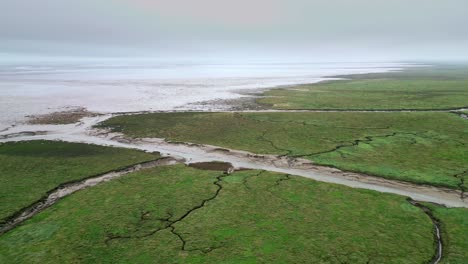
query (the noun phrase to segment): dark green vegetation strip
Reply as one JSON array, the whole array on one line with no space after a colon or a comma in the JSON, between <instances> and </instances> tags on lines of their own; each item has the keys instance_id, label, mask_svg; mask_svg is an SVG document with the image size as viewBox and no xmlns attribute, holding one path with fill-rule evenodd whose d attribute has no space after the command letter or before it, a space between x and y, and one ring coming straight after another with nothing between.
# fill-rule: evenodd
<instances>
[{"instance_id":1,"label":"dark green vegetation strip","mask_svg":"<svg viewBox=\"0 0 468 264\"><path fill-rule=\"evenodd\" d=\"M418 183L425 183L457 189L468 189L468 173L468 123L454 113L430 113L169 113L147 114L116 117L106 121L101 125L111 127L115 131L122 132L131 137L157 137L175 141L189 142L214 145L264 154L277 154L308 158L320 164L337 167L345 170L354 171Z\"/></svg>"},{"instance_id":2,"label":"dark green vegetation strip","mask_svg":"<svg viewBox=\"0 0 468 264\"><path fill-rule=\"evenodd\" d=\"M435 217L440 220L441 229L444 246L444 253L442 263L458 263L460 264L468 262L468 213L468 209L453 209L436 206L429 204L425 205L431 209L434 216Z\"/></svg>"},{"instance_id":3,"label":"dark green vegetation strip","mask_svg":"<svg viewBox=\"0 0 468 264\"><path fill-rule=\"evenodd\" d=\"M402 72L396 72L347 76L340 77L352 79L325 82L314 84L296 86L291 88L272 89L264 94L265 98L257 99L258 103L267 105L277 109L363 109L372 110L385 109L389 110L396 109L450 109L466 107L468 103L468 66L437 66L424 68L408 69Z\"/></svg>"},{"instance_id":4,"label":"dark green vegetation strip","mask_svg":"<svg viewBox=\"0 0 468 264\"><path fill-rule=\"evenodd\" d=\"M435 253L432 221L418 208L407 202L404 197L322 183L303 178L261 171L243 171L228 175L220 171L201 170L178 165L145 170L75 193L6 234L0 237L0 263L68 263L72 262L89 263L333 263L427 263Z\"/></svg>"},{"instance_id":5,"label":"dark green vegetation strip","mask_svg":"<svg viewBox=\"0 0 468 264\"><path fill-rule=\"evenodd\" d=\"M106 147L83 144L45 141L29 141L31 142L10 143L0 144L0 223L13 214L46 196L47 192L65 183L79 180L99 174L138 163L157 159L160 156L134 150Z\"/></svg>"},{"instance_id":6,"label":"dark green vegetation strip","mask_svg":"<svg viewBox=\"0 0 468 264\"><path fill-rule=\"evenodd\" d=\"M200 169L208 170L223 171L228 172L230 168L231 170L232 165L230 163L218 162L201 162L197 163L192 163L188 165L191 167L192 167Z\"/></svg>"}]
</instances>

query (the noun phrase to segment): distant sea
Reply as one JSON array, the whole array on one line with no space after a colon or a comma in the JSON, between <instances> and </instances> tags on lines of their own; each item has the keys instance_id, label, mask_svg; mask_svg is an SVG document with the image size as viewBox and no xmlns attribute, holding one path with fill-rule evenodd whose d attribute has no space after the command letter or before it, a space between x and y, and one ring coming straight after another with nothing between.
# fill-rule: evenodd
<instances>
[{"instance_id":1,"label":"distant sea","mask_svg":"<svg viewBox=\"0 0 468 264\"><path fill-rule=\"evenodd\" d=\"M0 61L0 130L19 122L23 122L26 116L64 110L68 107L85 107L90 111L106 113L113 112L153 110L222 110L226 106L199 104L200 102L221 99L234 99L242 97L242 92L263 88L316 82L326 80L328 76L361 73L383 72L400 69L408 65L397 63L334 63L250 62L245 64L222 62L131 60L114 59L105 61L88 60Z\"/></svg>"}]
</instances>

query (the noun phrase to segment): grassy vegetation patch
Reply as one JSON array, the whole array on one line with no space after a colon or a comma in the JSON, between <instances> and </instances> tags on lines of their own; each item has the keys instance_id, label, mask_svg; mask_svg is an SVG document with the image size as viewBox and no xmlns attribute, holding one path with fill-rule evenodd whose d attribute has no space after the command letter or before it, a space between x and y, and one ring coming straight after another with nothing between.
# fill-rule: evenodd
<instances>
[{"instance_id":1,"label":"grassy vegetation patch","mask_svg":"<svg viewBox=\"0 0 468 264\"><path fill-rule=\"evenodd\" d=\"M0 144L0 222L10 215L42 198L49 191L64 183L82 179L101 173L142 162L157 159L159 155L132 150L83 144L45 141L28 141L30 142L8 143Z\"/></svg>"},{"instance_id":2,"label":"grassy vegetation patch","mask_svg":"<svg viewBox=\"0 0 468 264\"><path fill-rule=\"evenodd\" d=\"M67 263L71 262L90 263L321 263L427 263L435 253L432 221L419 209L409 204L403 197L317 182L303 178L262 171L243 171L228 175L220 171L201 170L180 165L144 170L76 193L64 199L0 238L0 262L17 263Z\"/></svg>"},{"instance_id":3,"label":"grassy vegetation patch","mask_svg":"<svg viewBox=\"0 0 468 264\"><path fill-rule=\"evenodd\" d=\"M425 204L432 210L434 216L440 220L441 224L443 242L445 250L442 263L462 264L468 262L468 242L467 238L468 234L468 209L460 208L445 208L429 204Z\"/></svg>"},{"instance_id":4,"label":"grassy vegetation patch","mask_svg":"<svg viewBox=\"0 0 468 264\"><path fill-rule=\"evenodd\" d=\"M468 67L431 67L406 70L402 72L397 72L344 76L351 79L324 82L315 84L302 85L291 88L285 88L275 89L265 92L264 97L256 101L261 104L268 105L276 109L386 109L450 109L468 106Z\"/></svg>"},{"instance_id":5,"label":"grassy vegetation patch","mask_svg":"<svg viewBox=\"0 0 468 264\"><path fill-rule=\"evenodd\" d=\"M455 188L467 188L467 182L462 180L465 176L460 174L468 169L468 123L455 114L445 113L424 112L422 113L167 113L147 114L115 117L104 122L99 126L108 127L132 137L158 137L173 141L181 141L213 145L265 154L277 154L308 158L320 164L391 178Z\"/></svg>"}]
</instances>

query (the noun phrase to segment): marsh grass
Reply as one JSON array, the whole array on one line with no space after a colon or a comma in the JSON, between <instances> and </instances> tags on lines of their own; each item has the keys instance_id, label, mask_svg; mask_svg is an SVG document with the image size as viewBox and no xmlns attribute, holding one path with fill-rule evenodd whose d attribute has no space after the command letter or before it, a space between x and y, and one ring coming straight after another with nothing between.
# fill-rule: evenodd
<instances>
[{"instance_id":1,"label":"marsh grass","mask_svg":"<svg viewBox=\"0 0 468 264\"><path fill-rule=\"evenodd\" d=\"M103 122L100 127L109 127L114 131L121 132L130 137L151 137L164 138L170 141L190 142L250 151L255 153L284 155L307 158L319 164L336 167L345 170L361 172L388 178L447 187L456 189L467 188L467 181L461 180L467 176L460 174L468 169L468 123L457 115L452 113L419 112L417 113L158 113L116 117Z\"/></svg>"},{"instance_id":2,"label":"marsh grass","mask_svg":"<svg viewBox=\"0 0 468 264\"><path fill-rule=\"evenodd\" d=\"M6 234L0 237L0 261L11 263L60 263L69 262L92 263L289 263L424 263L431 259L434 251L433 223L422 211L408 203L404 197L322 183L303 178L262 171L242 171L227 175L221 171L203 170L177 165L145 170L75 193Z\"/></svg>"},{"instance_id":3,"label":"marsh grass","mask_svg":"<svg viewBox=\"0 0 468 264\"><path fill-rule=\"evenodd\" d=\"M85 144L44 141L28 141L30 142L8 143L0 144L0 222L21 209L32 204L43 197L51 190L64 183L78 180L141 162L157 159L159 155L146 153L134 150L98 146Z\"/></svg>"},{"instance_id":4,"label":"marsh grass","mask_svg":"<svg viewBox=\"0 0 468 264\"><path fill-rule=\"evenodd\" d=\"M262 98L257 99L257 103L277 109L328 109L351 110L389 110L412 109L419 110L454 109L468 106L468 66L436 66L422 68L410 69L400 72L379 73L343 76L337 76L347 79L341 80L324 82L270 90L264 93Z\"/></svg>"}]
</instances>

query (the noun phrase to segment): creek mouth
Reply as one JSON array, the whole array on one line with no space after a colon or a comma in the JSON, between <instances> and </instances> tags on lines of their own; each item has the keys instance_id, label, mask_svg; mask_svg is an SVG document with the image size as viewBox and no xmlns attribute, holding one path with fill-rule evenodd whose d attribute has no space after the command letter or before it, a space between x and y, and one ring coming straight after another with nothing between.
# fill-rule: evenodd
<instances>
[{"instance_id":1,"label":"creek mouth","mask_svg":"<svg viewBox=\"0 0 468 264\"><path fill-rule=\"evenodd\" d=\"M61 199L78 191L121 177L125 175L145 169L168 165L173 165L182 161L169 157L165 157L152 161L141 163L118 170L115 170L75 182L66 183L48 192L48 193L44 198L21 210L15 214L7 218L7 219L4 223L0 225L0 236L11 230L25 221L59 201Z\"/></svg>"}]
</instances>

